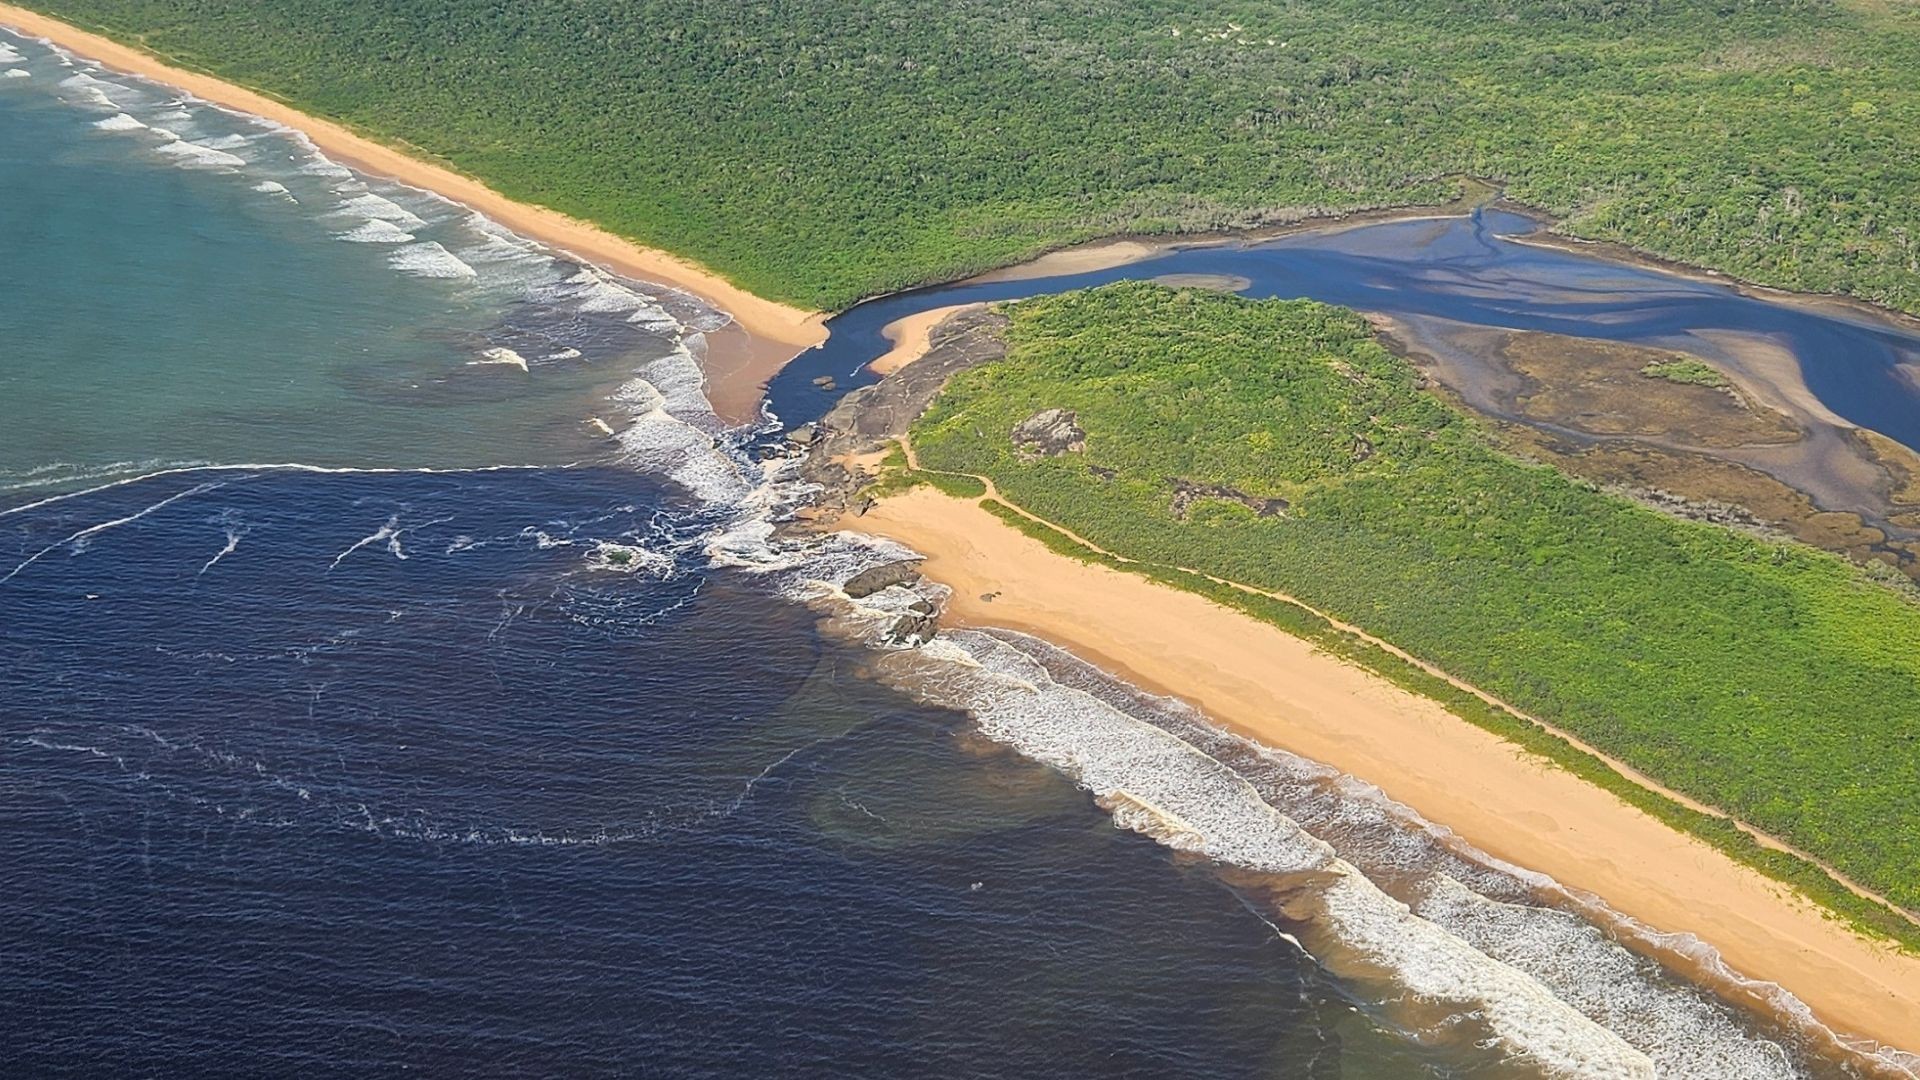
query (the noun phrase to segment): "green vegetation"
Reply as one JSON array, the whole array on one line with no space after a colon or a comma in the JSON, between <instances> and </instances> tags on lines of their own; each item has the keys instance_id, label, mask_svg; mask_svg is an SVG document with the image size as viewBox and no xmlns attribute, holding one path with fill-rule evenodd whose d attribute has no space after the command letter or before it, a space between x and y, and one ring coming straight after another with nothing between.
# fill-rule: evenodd
<instances>
[{"instance_id":1,"label":"green vegetation","mask_svg":"<svg viewBox=\"0 0 1920 1080\"><path fill-rule=\"evenodd\" d=\"M1128 283L1014 305L1009 358L962 374L935 402L912 436L923 467L988 475L1009 500L1127 557L1286 593L1393 642L1684 792L1803 848L1907 907L1920 905L1920 711L1920 607L1834 556L1664 516L1503 454L1477 426L1419 387L1415 370L1380 347L1357 314L1308 302L1252 302L1219 294ZM1728 824L1659 801L1661 814L1804 885L1862 921L1861 905L1811 883L1817 872L1754 846ZM1071 408L1087 434L1085 451L1037 458L1019 453L1009 435L1016 424L1045 407ZM1553 737L1470 699L1404 664L1400 675L1474 719L1567 762ZM1181 573L1147 568L1322 641L1330 631L1306 614ZM1284 498L1285 511L1262 517L1247 502ZM1575 770L1599 779L1605 768L1590 760ZM1233 494L1191 497L1195 485Z\"/></svg>"},{"instance_id":2,"label":"green vegetation","mask_svg":"<svg viewBox=\"0 0 1920 1080\"><path fill-rule=\"evenodd\" d=\"M934 474L918 474L925 476L927 483L946 494L959 498L980 498L986 494L986 485L975 477Z\"/></svg>"},{"instance_id":3,"label":"green vegetation","mask_svg":"<svg viewBox=\"0 0 1920 1080\"><path fill-rule=\"evenodd\" d=\"M986 485L974 476L943 474L909 469L904 456L896 445L879 464L881 471L876 479L861 489L863 493L879 499L924 485L957 498L976 499L986 495Z\"/></svg>"},{"instance_id":4,"label":"green vegetation","mask_svg":"<svg viewBox=\"0 0 1920 1080\"><path fill-rule=\"evenodd\" d=\"M1002 520L1067 557L1145 576L1164 584L1194 592L1314 643L1317 647L1367 668L1410 691L1435 700L1457 715L1555 763L1672 826L1703 839L1743 863L1793 887L1862 930L1920 951L1920 930L1910 920L1850 890L1823 869L1794 855L1764 846L1724 817L1700 813L1623 775L1611 765L1529 719L1493 705L1374 644L1342 630L1300 605L1226 586L1201 575L1155 564L1125 563L1091 549L995 500L987 500L983 506Z\"/></svg>"},{"instance_id":5,"label":"green vegetation","mask_svg":"<svg viewBox=\"0 0 1920 1080\"><path fill-rule=\"evenodd\" d=\"M762 295L833 309L867 294L975 271L1093 235L1250 225L1298 211L1442 200L1455 173L1499 178L1513 197L1571 217L1570 229L1774 285L1853 294L1912 311L1920 307L1920 6L1845 0L1427 0L1273 3L1266 0L563 0L503 5L495 0L28 0L32 5L441 157L517 197L554 206L639 240L695 257Z\"/></svg>"},{"instance_id":6,"label":"green vegetation","mask_svg":"<svg viewBox=\"0 0 1920 1080\"><path fill-rule=\"evenodd\" d=\"M1650 362L1639 371L1644 376L1689 385L1698 385L1713 388L1726 388L1730 385L1727 379L1713 367L1701 361L1688 357L1678 357L1668 360Z\"/></svg>"}]
</instances>

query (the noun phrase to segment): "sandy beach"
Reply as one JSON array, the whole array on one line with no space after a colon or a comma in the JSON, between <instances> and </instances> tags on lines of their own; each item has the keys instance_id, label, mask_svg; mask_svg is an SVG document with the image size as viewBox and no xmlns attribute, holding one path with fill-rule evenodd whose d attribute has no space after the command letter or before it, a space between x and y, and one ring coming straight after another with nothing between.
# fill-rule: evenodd
<instances>
[{"instance_id":1,"label":"sandy beach","mask_svg":"<svg viewBox=\"0 0 1920 1080\"><path fill-rule=\"evenodd\" d=\"M735 324L709 335L705 366L716 411L731 421L745 421L757 415L761 386L795 354L824 340L823 315L760 298L690 260L636 243L556 211L509 199L476 179L362 135L338 123L308 114L261 93L173 66L135 48L22 8L0 4L0 26L47 41L112 68L169 85L208 102L262 117L303 133L323 152L356 169L431 191L474 209L511 230L619 274L681 290L732 316Z\"/></svg>"},{"instance_id":2,"label":"sandy beach","mask_svg":"<svg viewBox=\"0 0 1920 1080\"><path fill-rule=\"evenodd\" d=\"M1603 898L1612 908L1663 931L1692 933L1716 947L1735 972L1784 985L1834 1030L1912 1050L1920 1008L1920 958L1863 938L1782 886L1597 788L1373 674L1322 653L1301 639L1198 596L1056 554L975 504L920 487L881 502L848 527L895 539L926 555L925 574L955 589L947 620L962 625L1007 627L1040 636L1146 688L1185 699L1217 721L1257 740L1333 766L1371 783L1484 851ZM1736 1001L1745 995L1719 982ZM1692 972L1713 986L1711 972Z\"/></svg>"},{"instance_id":3,"label":"sandy beach","mask_svg":"<svg viewBox=\"0 0 1920 1080\"><path fill-rule=\"evenodd\" d=\"M949 316L960 311L975 308L982 305L949 305L906 316L884 326L881 332L891 344L891 349L867 365L870 370L882 376L891 375L928 351L931 331Z\"/></svg>"},{"instance_id":4,"label":"sandy beach","mask_svg":"<svg viewBox=\"0 0 1920 1080\"><path fill-rule=\"evenodd\" d=\"M883 500L854 523L858 531L895 538L926 555L925 573L955 589L946 617L955 624L1008 627L1039 635L1145 688L1183 698L1229 728L1366 780L1489 854L1549 875L1568 888L1601 896L1615 910L1665 932L1693 933L1713 946L1737 972L1785 986L1834 1030L1910 1050L1920 1047L1920 958L1861 937L1791 891L1595 787L1369 672L1321 653L1302 640L1198 596L1055 554L977 505L921 487ZM141 51L35 13L0 3L0 24L119 69L296 129L343 163L451 198L528 237L618 273L685 291L732 315L735 325L709 335L704 365L715 409L730 421L754 417L765 381L795 354L826 339L822 315L757 297L691 261L625 239L553 210L512 201L479 181L242 87L168 65ZM1042 276L1123 264L1153 255L1159 246L1125 239L1057 253L992 277ZM956 308L942 308L899 320L885 330L894 347L871 366L883 375L923 354L932 329ZM1719 983L1734 1001L1749 992ZM1714 985L1711 971L1691 973Z\"/></svg>"}]
</instances>

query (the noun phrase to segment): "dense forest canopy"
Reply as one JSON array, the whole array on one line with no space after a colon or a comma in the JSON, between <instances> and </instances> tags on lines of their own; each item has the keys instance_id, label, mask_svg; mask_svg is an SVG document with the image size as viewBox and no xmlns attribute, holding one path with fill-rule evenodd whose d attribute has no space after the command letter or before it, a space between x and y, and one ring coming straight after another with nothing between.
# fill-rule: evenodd
<instances>
[{"instance_id":1,"label":"dense forest canopy","mask_svg":"<svg viewBox=\"0 0 1920 1080\"><path fill-rule=\"evenodd\" d=\"M1663 515L1510 456L1424 386L1415 368L1379 345L1361 316L1307 301L1261 301L1133 283L1014 304L1008 358L958 375L912 431L923 467L989 476L1010 500L1120 555L1286 593L1381 636L1605 750L1653 777L1812 852L1910 908L1920 908L1920 740L1913 703L1920 695L1920 607L1836 556ZM1046 457L1015 445L1013 430L1042 407L1073 410L1085 449Z\"/></svg>"},{"instance_id":2,"label":"dense forest canopy","mask_svg":"<svg viewBox=\"0 0 1920 1080\"><path fill-rule=\"evenodd\" d=\"M687 254L768 296L831 309L879 291L956 276L1094 235L1257 224L1302 211L1438 200L1461 173L1503 180L1511 196L1570 218L1569 229L1780 286L1845 292L1920 312L1920 5L1892 0L1320 0L770 0L385 0L32 0L32 5L432 153L518 197L550 205L650 244Z\"/></svg>"}]
</instances>

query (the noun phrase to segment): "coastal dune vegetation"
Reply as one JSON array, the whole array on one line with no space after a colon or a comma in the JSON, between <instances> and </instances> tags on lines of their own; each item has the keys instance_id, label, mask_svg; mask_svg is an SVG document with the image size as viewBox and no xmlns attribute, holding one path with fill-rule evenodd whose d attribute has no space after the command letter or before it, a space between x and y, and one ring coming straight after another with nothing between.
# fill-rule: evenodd
<instances>
[{"instance_id":1,"label":"coastal dune vegetation","mask_svg":"<svg viewBox=\"0 0 1920 1080\"><path fill-rule=\"evenodd\" d=\"M1920 6L1845 0L1418 0L1285 3L1245 0L562 0L526 5L479 0L29 0L32 6L438 157L517 198L551 206L642 242L695 258L763 296L831 310L872 294L979 271L1093 236L1254 226L1314 212L1445 200L1463 174L1495 179L1511 197L1566 217L1565 229L1773 285L1850 294L1911 312L1920 305L1920 130Z\"/></svg>"},{"instance_id":2,"label":"coastal dune vegetation","mask_svg":"<svg viewBox=\"0 0 1920 1080\"><path fill-rule=\"evenodd\" d=\"M1007 500L1118 555L1173 572L1168 580L1216 594L1202 574L1288 595L1389 641L1686 794L1785 840L1908 909L1920 908L1920 720L1920 603L1836 556L1656 512L1508 454L1486 429L1427 390L1417 369L1381 346L1359 314L1307 301L1267 301L1132 282L1013 304L1006 358L957 375L912 430L921 468L988 477ZM1012 435L1039 410L1069 413L1084 445L1037 447Z\"/></svg>"}]
</instances>

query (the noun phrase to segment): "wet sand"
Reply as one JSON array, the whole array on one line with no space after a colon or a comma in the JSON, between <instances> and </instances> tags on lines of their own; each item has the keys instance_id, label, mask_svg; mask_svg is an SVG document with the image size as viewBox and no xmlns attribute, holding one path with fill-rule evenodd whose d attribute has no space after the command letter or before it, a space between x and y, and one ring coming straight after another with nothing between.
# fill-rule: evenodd
<instances>
[{"instance_id":1,"label":"wet sand","mask_svg":"<svg viewBox=\"0 0 1920 1080\"><path fill-rule=\"evenodd\" d=\"M1548 874L1566 887L1598 894L1614 909L1666 932L1691 932L1716 948L1735 971L1786 986L1833 1029L1911 1050L1920 1008L1920 959L1852 932L1792 891L1557 767L1358 667L1318 652L1305 641L1211 601L1128 574L1071 560L1007 525L975 503L920 487L882 501L848 527L895 539L928 556L923 572L955 590L946 618L961 625L1005 627L1036 634L1146 688L1179 697L1242 734L1356 775L1498 858Z\"/></svg>"},{"instance_id":2,"label":"wet sand","mask_svg":"<svg viewBox=\"0 0 1920 1080\"><path fill-rule=\"evenodd\" d=\"M1896 1045L1912 1044L1920 1000L1920 959L1865 940L1773 882L1595 788L1373 675L1322 654L1296 638L1199 597L1057 555L970 502L920 488L882 503L860 520L860 530L890 536L928 554L927 573L957 590L949 614L959 622L1009 627L1039 634L1151 689L1184 697L1230 727L1367 780L1497 857L1543 871L1663 930L1694 932L1718 948L1736 970L1781 982L1836 1028ZM760 384L796 352L824 339L819 315L754 296L690 261L639 245L552 210L516 202L472 179L244 88L167 65L141 52L26 10L0 5L0 22L125 71L294 128L347 164L442 194L523 234L617 272L681 289L732 315L738 325L711 335L705 362L717 409L736 420L758 399ZM1132 262L1156 252L1158 246L1124 240L1053 254L1001 276L1040 276ZM893 368L909 361L942 312L900 321Z\"/></svg>"},{"instance_id":3,"label":"wet sand","mask_svg":"<svg viewBox=\"0 0 1920 1080\"><path fill-rule=\"evenodd\" d=\"M690 260L642 245L556 211L510 199L477 180L406 150L378 142L335 122L310 115L262 93L173 66L139 50L34 12L0 3L0 26L40 38L111 68L169 85L206 101L268 119L303 133L323 152L356 169L431 191L480 212L511 230L616 273L687 292L732 317L735 325L710 334L704 364L717 412L736 423L758 416L759 388L795 354L824 340L823 315L760 298Z\"/></svg>"},{"instance_id":4,"label":"wet sand","mask_svg":"<svg viewBox=\"0 0 1920 1080\"><path fill-rule=\"evenodd\" d=\"M1064 275L1122 266L1158 255L1171 246L1168 241L1154 242L1131 239L1097 241L1048 252L1029 261L983 274L971 280L980 281L1013 281Z\"/></svg>"}]
</instances>

